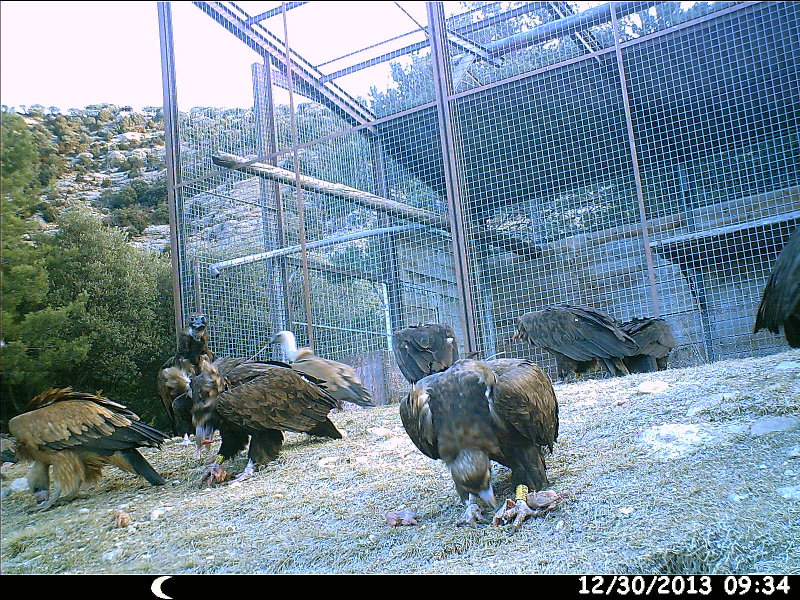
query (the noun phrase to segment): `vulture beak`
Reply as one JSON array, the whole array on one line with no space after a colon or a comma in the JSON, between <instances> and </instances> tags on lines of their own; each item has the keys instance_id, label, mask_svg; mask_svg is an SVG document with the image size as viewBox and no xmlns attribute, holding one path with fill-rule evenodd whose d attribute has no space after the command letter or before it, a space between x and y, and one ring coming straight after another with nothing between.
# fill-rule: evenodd
<instances>
[{"instance_id":1,"label":"vulture beak","mask_svg":"<svg viewBox=\"0 0 800 600\"><path fill-rule=\"evenodd\" d=\"M214 428L206 425L196 425L196 443L199 447L203 445L211 444L213 441L214 432Z\"/></svg>"},{"instance_id":2,"label":"vulture beak","mask_svg":"<svg viewBox=\"0 0 800 600\"><path fill-rule=\"evenodd\" d=\"M491 484L487 489L483 490L479 493L479 497L482 499L493 508L496 508L496 501Z\"/></svg>"}]
</instances>

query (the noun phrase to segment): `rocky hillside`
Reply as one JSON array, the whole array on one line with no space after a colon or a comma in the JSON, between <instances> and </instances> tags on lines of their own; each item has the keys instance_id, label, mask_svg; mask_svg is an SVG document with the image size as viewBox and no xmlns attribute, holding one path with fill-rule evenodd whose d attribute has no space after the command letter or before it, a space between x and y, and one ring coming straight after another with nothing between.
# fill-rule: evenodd
<instances>
[{"instance_id":1,"label":"rocky hillside","mask_svg":"<svg viewBox=\"0 0 800 600\"><path fill-rule=\"evenodd\" d=\"M99 104L80 109L71 109L64 115L54 106L49 109L36 105L19 110L34 137L41 160L50 181L43 194L38 216L47 228L59 213L68 209L77 208L100 217L108 223L126 230L130 235L131 244L142 249L159 252L169 246L168 210L165 171L165 152L163 110L159 107L148 107L139 112L115 105Z\"/></svg>"}]
</instances>

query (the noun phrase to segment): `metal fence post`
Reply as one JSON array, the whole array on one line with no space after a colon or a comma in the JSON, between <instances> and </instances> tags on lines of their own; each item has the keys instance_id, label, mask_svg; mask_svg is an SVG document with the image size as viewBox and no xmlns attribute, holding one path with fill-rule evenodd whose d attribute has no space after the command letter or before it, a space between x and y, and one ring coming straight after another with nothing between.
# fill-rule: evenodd
<instances>
[{"instance_id":1,"label":"metal fence post","mask_svg":"<svg viewBox=\"0 0 800 600\"><path fill-rule=\"evenodd\" d=\"M432 58L437 111L448 204L448 209L453 247L455 275L464 334L464 353L471 353L477 351L476 342L477 338L474 316L467 243L465 236L458 170L457 149L449 97L452 92L452 84L449 55L442 2L427 2L427 10Z\"/></svg>"}]
</instances>

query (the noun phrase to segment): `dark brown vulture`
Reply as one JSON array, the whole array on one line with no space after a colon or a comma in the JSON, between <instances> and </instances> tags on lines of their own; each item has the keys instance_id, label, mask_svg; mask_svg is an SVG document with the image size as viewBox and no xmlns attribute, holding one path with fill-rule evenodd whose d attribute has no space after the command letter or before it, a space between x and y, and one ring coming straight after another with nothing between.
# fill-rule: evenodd
<instances>
[{"instance_id":1,"label":"dark brown vulture","mask_svg":"<svg viewBox=\"0 0 800 600\"><path fill-rule=\"evenodd\" d=\"M458 522L473 525L485 520L476 502L478 496L494 507L496 503L491 483L490 459L503 464L512 470L511 481L514 487L522 486L539 491L548 485L543 454L545 446L551 451L558 434L558 405L549 377L533 362L528 360L506 361L497 365L500 376L493 371L491 363L462 358L445 371L428 376L415 383L400 407L401 420L412 441L422 453L433 459L442 459L450 470L457 491L467 510ZM519 510L531 513L523 499L517 502Z\"/></svg>"},{"instance_id":2,"label":"dark brown vulture","mask_svg":"<svg viewBox=\"0 0 800 600\"><path fill-rule=\"evenodd\" d=\"M162 402L178 435L184 437L184 444L189 444L188 435L194 432L191 416L192 403L189 392L191 378L199 372L200 359L215 360L215 355L209 350L208 343L207 321L204 315L191 315L191 324L178 334L177 353L163 364L157 376L157 388Z\"/></svg>"},{"instance_id":3,"label":"dark brown vulture","mask_svg":"<svg viewBox=\"0 0 800 600\"><path fill-rule=\"evenodd\" d=\"M273 337L272 343L280 343L284 353L292 368L299 373L309 377L340 403L339 408L341 408L341 402L347 402L366 407L371 407L375 406L368 392L352 367L348 365L316 356L311 349L306 347L298 349L294 334L289 331L281 331Z\"/></svg>"},{"instance_id":4,"label":"dark brown vulture","mask_svg":"<svg viewBox=\"0 0 800 600\"><path fill-rule=\"evenodd\" d=\"M412 384L429 375L446 370L451 365L459 358L457 342L454 330L451 326L437 323L429 323L411 326L394 332L392 339L392 345L394 356L400 370L408 381Z\"/></svg>"},{"instance_id":5,"label":"dark brown vulture","mask_svg":"<svg viewBox=\"0 0 800 600\"><path fill-rule=\"evenodd\" d=\"M672 330L668 323L662 318L635 318L619 326L622 330L635 340L639 347L636 355L623 357L623 362L631 373L643 373L666 369L669 354L676 344Z\"/></svg>"},{"instance_id":6,"label":"dark brown vulture","mask_svg":"<svg viewBox=\"0 0 800 600\"><path fill-rule=\"evenodd\" d=\"M49 509L62 495L67 496L77 491L82 483L98 480L105 465L114 465L124 470L142 475L151 485L161 485L165 481L136 449L142 447L159 447L168 435L140 421L138 416L123 405L97 395L72 391L70 388L48 390L31 400L27 411L9 420L9 429L16 441L19 458L35 461L28 475L29 485L39 503L37 509ZM49 468L52 464L53 468L54 487L53 494L49 494L50 481Z\"/></svg>"},{"instance_id":7,"label":"dark brown vulture","mask_svg":"<svg viewBox=\"0 0 800 600\"><path fill-rule=\"evenodd\" d=\"M343 437L328 416L329 411L338 406L338 402L322 389L309 381L286 364L274 362L257 362L238 359L219 358L213 363L203 360L199 374L192 379L191 394L193 401L192 415L198 447L212 442L215 430L219 430L222 440L218 453L217 465L233 457L246 446L249 436L250 440L247 469L237 479L245 479L251 475L255 464L265 464L278 457L283 441L283 430L337 439ZM204 481L209 475L219 478L214 466L211 471L203 476Z\"/></svg>"},{"instance_id":8,"label":"dark brown vulture","mask_svg":"<svg viewBox=\"0 0 800 600\"><path fill-rule=\"evenodd\" d=\"M778 335L782 326L789 346L793 348L800 348L800 226L793 232L782 249L775 262L764 289L755 321L754 333L764 328Z\"/></svg>"},{"instance_id":9,"label":"dark brown vulture","mask_svg":"<svg viewBox=\"0 0 800 600\"><path fill-rule=\"evenodd\" d=\"M629 372L623 361L623 357L635 355L639 347L632 338L618 327L614 319L602 311L593 307L572 305L550 306L540 311L526 313L518 318L517 331L513 339L522 339L534 346L542 348L554 355L557 361L559 379L564 380L572 375L598 370L603 367L613 376L628 375Z\"/></svg>"}]
</instances>

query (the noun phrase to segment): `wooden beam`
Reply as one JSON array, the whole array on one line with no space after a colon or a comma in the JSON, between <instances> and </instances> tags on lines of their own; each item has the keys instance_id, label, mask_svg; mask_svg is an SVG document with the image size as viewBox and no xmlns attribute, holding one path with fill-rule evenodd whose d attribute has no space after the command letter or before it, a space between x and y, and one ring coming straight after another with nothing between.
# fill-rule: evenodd
<instances>
[{"instance_id":1,"label":"wooden beam","mask_svg":"<svg viewBox=\"0 0 800 600\"><path fill-rule=\"evenodd\" d=\"M449 225L446 217L424 209L414 207L341 184L334 183L300 174L300 183L302 188L306 190L329 194L344 198L366 208L379 210L388 214L428 226L447 229ZM275 180L288 185L296 185L295 172L261 162L251 162L241 157L231 154L221 153L211 156L215 165L234 169Z\"/></svg>"}]
</instances>

